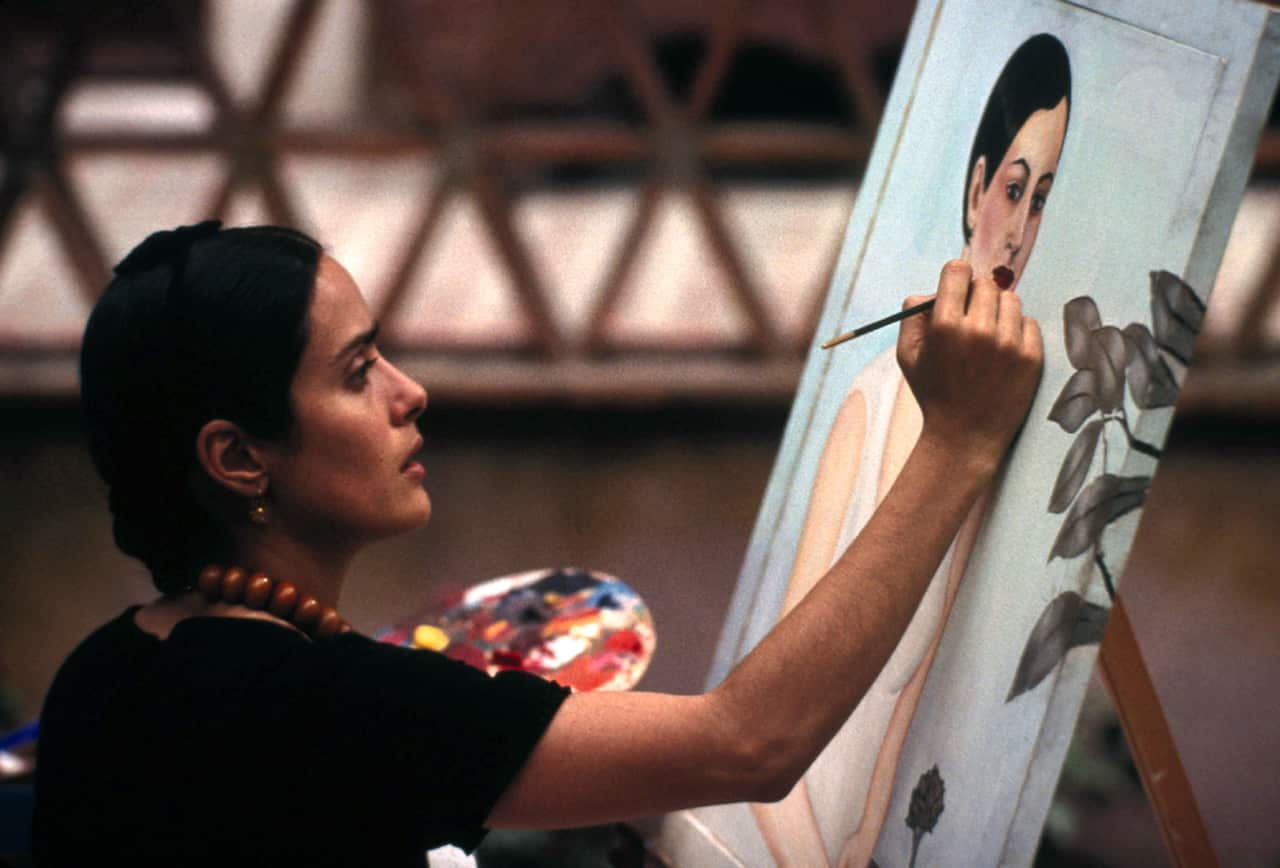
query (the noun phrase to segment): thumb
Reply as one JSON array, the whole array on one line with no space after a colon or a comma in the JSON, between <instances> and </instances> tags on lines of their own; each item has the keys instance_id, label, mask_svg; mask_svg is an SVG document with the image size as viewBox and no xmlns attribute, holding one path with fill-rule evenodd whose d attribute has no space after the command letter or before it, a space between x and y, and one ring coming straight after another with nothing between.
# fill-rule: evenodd
<instances>
[{"instance_id":1,"label":"thumb","mask_svg":"<svg viewBox=\"0 0 1280 868\"><path fill-rule=\"evenodd\" d=\"M897 344L897 356L899 364L904 371L914 368L922 349L929 326L929 320L932 310L902 319L899 325L900 329ZM932 299L934 295L917 295L906 298L903 305L904 309L920 304Z\"/></svg>"}]
</instances>

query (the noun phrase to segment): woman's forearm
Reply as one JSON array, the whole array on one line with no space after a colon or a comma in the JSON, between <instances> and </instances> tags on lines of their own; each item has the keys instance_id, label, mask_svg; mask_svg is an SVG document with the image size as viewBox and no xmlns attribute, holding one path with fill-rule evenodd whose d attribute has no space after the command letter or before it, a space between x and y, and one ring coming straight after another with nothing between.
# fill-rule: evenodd
<instances>
[{"instance_id":1,"label":"woman's forearm","mask_svg":"<svg viewBox=\"0 0 1280 868\"><path fill-rule=\"evenodd\" d=\"M728 719L741 721L742 734L769 768L781 795L803 772L860 701L892 653L963 520L994 472L998 460L938 441L926 430L884 501L858 537L797 607L748 655L713 695Z\"/></svg>"}]
</instances>

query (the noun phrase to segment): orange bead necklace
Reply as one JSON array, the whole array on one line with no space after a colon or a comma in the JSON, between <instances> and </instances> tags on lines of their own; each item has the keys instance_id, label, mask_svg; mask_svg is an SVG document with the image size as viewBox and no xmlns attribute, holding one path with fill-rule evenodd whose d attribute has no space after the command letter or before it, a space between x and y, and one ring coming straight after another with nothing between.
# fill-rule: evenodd
<instances>
[{"instance_id":1,"label":"orange bead necklace","mask_svg":"<svg viewBox=\"0 0 1280 868\"><path fill-rule=\"evenodd\" d=\"M266 611L291 623L313 638L326 639L352 630L349 624L340 617L335 608L322 606L314 596L302 597L296 587L288 582L279 582L260 572L250 573L239 567L223 568L217 565L209 565L202 570L197 581L197 588L209 603L220 602L243 605L251 609Z\"/></svg>"}]
</instances>

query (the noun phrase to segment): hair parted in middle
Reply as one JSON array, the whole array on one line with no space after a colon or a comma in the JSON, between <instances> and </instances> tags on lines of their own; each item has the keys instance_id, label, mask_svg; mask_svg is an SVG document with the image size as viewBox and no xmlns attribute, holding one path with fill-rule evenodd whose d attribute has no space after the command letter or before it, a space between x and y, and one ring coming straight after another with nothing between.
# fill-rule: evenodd
<instances>
[{"instance_id":1,"label":"hair parted in middle","mask_svg":"<svg viewBox=\"0 0 1280 868\"><path fill-rule=\"evenodd\" d=\"M967 222L968 192L975 166L980 157L985 158L983 189L987 188L1017 133L1035 111L1052 109L1066 99L1069 122L1071 98L1071 71L1069 58L1062 42L1051 34L1042 33L1025 40L1011 55L994 84L978 124L965 172L962 200L961 225L965 242L970 241L971 231Z\"/></svg>"}]
</instances>

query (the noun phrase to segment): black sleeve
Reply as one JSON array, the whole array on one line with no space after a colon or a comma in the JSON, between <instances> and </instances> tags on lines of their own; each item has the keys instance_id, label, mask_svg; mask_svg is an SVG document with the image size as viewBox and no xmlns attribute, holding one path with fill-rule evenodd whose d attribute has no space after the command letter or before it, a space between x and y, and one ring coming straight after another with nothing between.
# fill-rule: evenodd
<instances>
[{"instance_id":1,"label":"black sleeve","mask_svg":"<svg viewBox=\"0 0 1280 868\"><path fill-rule=\"evenodd\" d=\"M404 649L351 634L326 642L298 646L278 659L266 679L282 732L303 734L292 764L296 797L308 798L319 792L326 801L316 809L336 825L354 824L352 833L386 847L387 857L452 843L471 852L484 836L483 821L523 765L569 691L563 687L525 673L505 672L493 677L435 652Z\"/></svg>"}]
</instances>

